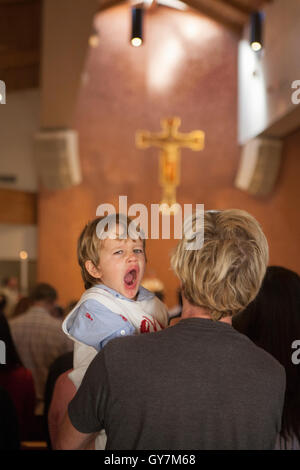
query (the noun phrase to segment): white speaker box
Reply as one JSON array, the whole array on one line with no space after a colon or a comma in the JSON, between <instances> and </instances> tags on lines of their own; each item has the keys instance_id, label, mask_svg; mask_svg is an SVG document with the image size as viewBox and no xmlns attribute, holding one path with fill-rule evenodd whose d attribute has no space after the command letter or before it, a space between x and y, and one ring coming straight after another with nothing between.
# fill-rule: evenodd
<instances>
[{"instance_id":1,"label":"white speaker box","mask_svg":"<svg viewBox=\"0 0 300 470\"><path fill-rule=\"evenodd\" d=\"M49 130L39 132L35 136L34 146L35 154L35 160L37 167L38 174L43 186L47 189L53 190L64 189L80 183L81 179L80 160L78 146L78 136L76 131L72 130L61 130L57 131Z\"/></svg>"},{"instance_id":2,"label":"white speaker box","mask_svg":"<svg viewBox=\"0 0 300 470\"><path fill-rule=\"evenodd\" d=\"M235 186L240 189L248 192L249 194L257 196L266 196L270 194L274 187L279 171L281 159L282 145L282 141L279 139L267 138L255 138L245 144L242 150L241 158L239 167L235 182Z\"/></svg>"}]
</instances>

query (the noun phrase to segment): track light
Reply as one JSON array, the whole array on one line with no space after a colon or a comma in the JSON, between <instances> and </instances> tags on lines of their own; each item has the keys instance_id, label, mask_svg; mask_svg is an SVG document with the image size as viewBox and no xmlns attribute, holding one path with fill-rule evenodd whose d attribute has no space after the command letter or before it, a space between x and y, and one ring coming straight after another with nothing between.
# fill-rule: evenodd
<instances>
[{"instance_id":1,"label":"track light","mask_svg":"<svg viewBox=\"0 0 300 470\"><path fill-rule=\"evenodd\" d=\"M257 52L262 49L263 44L262 37L262 30L263 18L261 13L259 12L255 12L251 14L250 27L250 44L252 48L255 52Z\"/></svg>"},{"instance_id":2,"label":"track light","mask_svg":"<svg viewBox=\"0 0 300 470\"><path fill-rule=\"evenodd\" d=\"M143 26L143 7L141 6L135 6L137 7L132 7L132 25L131 44L135 47L140 47L143 41L143 36L142 32Z\"/></svg>"}]
</instances>

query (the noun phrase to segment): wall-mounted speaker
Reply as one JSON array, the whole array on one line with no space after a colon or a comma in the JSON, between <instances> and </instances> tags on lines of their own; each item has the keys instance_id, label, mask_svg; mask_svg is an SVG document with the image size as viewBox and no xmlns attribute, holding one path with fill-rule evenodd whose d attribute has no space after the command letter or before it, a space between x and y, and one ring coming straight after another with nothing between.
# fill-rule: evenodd
<instances>
[{"instance_id":1,"label":"wall-mounted speaker","mask_svg":"<svg viewBox=\"0 0 300 470\"><path fill-rule=\"evenodd\" d=\"M57 131L49 130L45 130L36 134L34 140L34 144L35 160L39 177L43 186L47 189L53 190L64 189L81 183L81 174L77 132L73 130L61 130Z\"/></svg>"},{"instance_id":2,"label":"wall-mounted speaker","mask_svg":"<svg viewBox=\"0 0 300 470\"><path fill-rule=\"evenodd\" d=\"M246 191L251 195L260 196L267 196L272 192L278 176L280 166L282 149L282 142L280 139L266 138L255 138L246 143L243 148L239 167L235 182L235 186L239 189Z\"/></svg>"}]
</instances>

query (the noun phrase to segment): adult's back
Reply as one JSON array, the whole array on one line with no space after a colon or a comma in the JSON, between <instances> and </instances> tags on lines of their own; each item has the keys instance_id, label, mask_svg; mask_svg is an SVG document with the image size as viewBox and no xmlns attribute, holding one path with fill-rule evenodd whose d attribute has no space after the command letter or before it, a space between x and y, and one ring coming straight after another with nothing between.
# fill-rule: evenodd
<instances>
[{"instance_id":1,"label":"adult's back","mask_svg":"<svg viewBox=\"0 0 300 470\"><path fill-rule=\"evenodd\" d=\"M199 318L192 318L184 320L162 332L144 337L129 337L116 341L112 341L94 361L90 375L94 377L94 384L82 383L91 393L98 393L98 416L109 417L103 423L108 433L107 449L273 449L280 428L285 386L284 370L277 361L227 324ZM88 403L78 401L75 410L82 409L82 414L93 415ZM72 423L81 430L81 416L73 413L70 406L69 412Z\"/></svg>"}]
</instances>

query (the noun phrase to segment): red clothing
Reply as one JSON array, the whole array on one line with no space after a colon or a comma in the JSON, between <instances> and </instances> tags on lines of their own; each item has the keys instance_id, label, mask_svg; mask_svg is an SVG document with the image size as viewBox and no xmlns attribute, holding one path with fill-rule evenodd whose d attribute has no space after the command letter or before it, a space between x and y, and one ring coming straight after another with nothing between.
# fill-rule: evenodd
<instances>
[{"instance_id":1,"label":"red clothing","mask_svg":"<svg viewBox=\"0 0 300 470\"><path fill-rule=\"evenodd\" d=\"M15 406L19 423L20 436L21 440L26 440L30 438L30 434L34 427L35 392L33 378L31 372L27 369L21 366L13 368L9 368L3 365L0 369L0 386L7 390Z\"/></svg>"}]
</instances>

